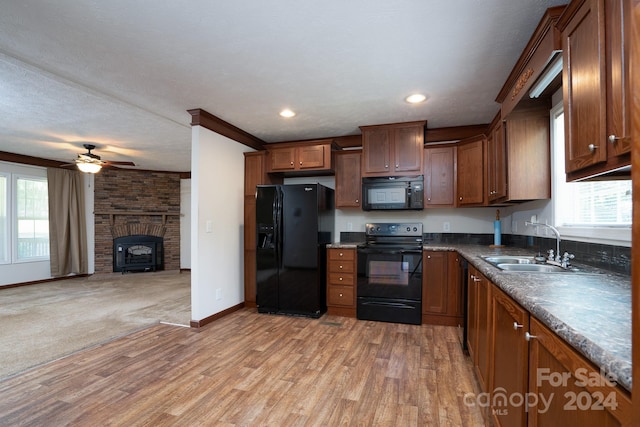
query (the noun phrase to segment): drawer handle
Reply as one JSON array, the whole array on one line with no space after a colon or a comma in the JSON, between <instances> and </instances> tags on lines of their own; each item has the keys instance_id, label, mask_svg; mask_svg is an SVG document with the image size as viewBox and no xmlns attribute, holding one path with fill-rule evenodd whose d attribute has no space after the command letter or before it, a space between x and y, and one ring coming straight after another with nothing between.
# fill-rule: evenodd
<instances>
[{"instance_id":1,"label":"drawer handle","mask_svg":"<svg viewBox=\"0 0 640 427\"><path fill-rule=\"evenodd\" d=\"M343 255L343 253L339 253L339 256L342 257Z\"/></svg>"},{"instance_id":2,"label":"drawer handle","mask_svg":"<svg viewBox=\"0 0 640 427\"><path fill-rule=\"evenodd\" d=\"M537 338L537 336L532 335L528 332L525 332L525 340L527 341L531 341L529 340Z\"/></svg>"},{"instance_id":3,"label":"drawer handle","mask_svg":"<svg viewBox=\"0 0 640 427\"><path fill-rule=\"evenodd\" d=\"M514 330L518 330L518 329L523 327L523 325L521 325L516 322L514 322L513 325Z\"/></svg>"}]
</instances>

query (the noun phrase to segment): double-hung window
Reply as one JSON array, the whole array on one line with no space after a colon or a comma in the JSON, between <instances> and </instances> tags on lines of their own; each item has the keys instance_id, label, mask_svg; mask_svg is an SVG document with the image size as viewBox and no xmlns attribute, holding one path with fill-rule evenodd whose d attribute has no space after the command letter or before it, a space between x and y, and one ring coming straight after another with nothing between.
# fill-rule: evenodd
<instances>
[{"instance_id":1,"label":"double-hung window","mask_svg":"<svg viewBox=\"0 0 640 427\"><path fill-rule=\"evenodd\" d=\"M49 259L49 229L48 206L48 193L46 173L41 167L36 169L10 164L0 163L0 264L6 264L45 260Z\"/></svg>"}]
</instances>

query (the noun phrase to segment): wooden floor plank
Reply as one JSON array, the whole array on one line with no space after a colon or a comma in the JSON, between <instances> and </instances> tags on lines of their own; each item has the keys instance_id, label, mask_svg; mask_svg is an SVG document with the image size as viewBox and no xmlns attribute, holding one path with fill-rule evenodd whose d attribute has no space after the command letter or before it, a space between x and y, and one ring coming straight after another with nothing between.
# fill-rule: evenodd
<instances>
[{"instance_id":1,"label":"wooden floor plank","mask_svg":"<svg viewBox=\"0 0 640 427\"><path fill-rule=\"evenodd\" d=\"M110 425L145 426L373 426L482 426L483 421L478 408L464 406L464 393L477 392L469 360L462 352L457 329L439 326L395 324L329 316L313 319L258 314L254 309L244 309L220 319L198 330L167 325L157 325L0 381L0 425L58 425L81 426Z\"/></svg>"}]
</instances>

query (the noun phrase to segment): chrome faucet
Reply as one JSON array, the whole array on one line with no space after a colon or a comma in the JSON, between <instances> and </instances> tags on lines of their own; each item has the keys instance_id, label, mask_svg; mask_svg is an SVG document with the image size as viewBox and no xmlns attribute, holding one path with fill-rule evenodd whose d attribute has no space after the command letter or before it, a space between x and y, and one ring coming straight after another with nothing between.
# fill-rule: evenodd
<instances>
[{"instance_id":1,"label":"chrome faucet","mask_svg":"<svg viewBox=\"0 0 640 427\"><path fill-rule=\"evenodd\" d=\"M553 226L547 224L525 221L525 226L542 226L548 228L555 234L556 240L556 247L555 256L553 250L549 250L549 254L547 262L548 263L560 266L564 268L568 268L570 264L569 260L574 258L574 256L570 254L566 253L561 257L560 246L561 237L559 231Z\"/></svg>"}]
</instances>

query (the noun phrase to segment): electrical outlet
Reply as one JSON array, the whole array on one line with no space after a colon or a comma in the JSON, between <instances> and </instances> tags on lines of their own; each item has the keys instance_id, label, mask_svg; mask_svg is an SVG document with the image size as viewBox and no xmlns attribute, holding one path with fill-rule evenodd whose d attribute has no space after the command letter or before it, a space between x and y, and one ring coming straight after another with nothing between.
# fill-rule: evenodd
<instances>
[{"instance_id":1,"label":"electrical outlet","mask_svg":"<svg viewBox=\"0 0 640 427\"><path fill-rule=\"evenodd\" d=\"M450 222L444 222L443 225L443 232L449 232L450 230Z\"/></svg>"}]
</instances>

